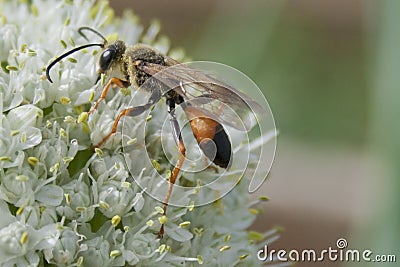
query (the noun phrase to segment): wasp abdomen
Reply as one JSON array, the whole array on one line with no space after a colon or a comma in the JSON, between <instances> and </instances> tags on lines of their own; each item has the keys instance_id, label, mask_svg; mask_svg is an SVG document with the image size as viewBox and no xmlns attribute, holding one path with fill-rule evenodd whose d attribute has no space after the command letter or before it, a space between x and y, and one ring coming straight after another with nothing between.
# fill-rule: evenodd
<instances>
[{"instance_id":1,"label":"wasp abdomen","mask_svg":"<svg viewBox=\"0 0 400 267\"><path fill-rule=\"evenodd\" d=\"M204 115L200 110L193 107L188 106L185 110L186 115L189 119L193 134L197 141L200 147L206 156L217 165L223 168L228 168L231 158L231 143L227 134L224 129L222 125L216 121Z\"/></svg>"},{"instance_id":2,"label":"wasp abdomen","mask_svg":"<svg viewBox=\"0 0 400 267\"><path fill-rule=\"evenodd\" d=\"M231 156L231 144L229 138L224 129L219 123L215 128L215 136L211 139L206 139L200 142L199 145L205 155L217 165L223 168L227 168L230 164Z\"/></svg>"}]
</instances>

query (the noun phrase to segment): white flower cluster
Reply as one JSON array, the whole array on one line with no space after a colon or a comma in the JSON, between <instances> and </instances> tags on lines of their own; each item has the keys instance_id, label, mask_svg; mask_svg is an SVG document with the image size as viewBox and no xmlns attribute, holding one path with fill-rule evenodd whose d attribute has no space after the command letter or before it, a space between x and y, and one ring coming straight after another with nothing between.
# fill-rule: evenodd
<instances>
[{"instance_id":1,"label":"white flower cluster","mask_svg":"<svg viewBox=\"0 0 400 267\"><path fill-rule=\"evenodd\" d=\"M51 59L69 49L88 42L76 31L80 26L88 26L106 33L116 33L130 45L139 41L148 43L178 59L183 55L178 51L168 51L169 44L166 38L157 37L158 25L154 24L145 31L129 11L121 19L113 18L113 12L104 1L62 1L52 0L12 1L0 0L0 108L2 112L0 129L0 266L44 266L50 264L58 266L182 266L258 266L262 263L257 259L258 242L266 243L268 238L274 238L275 231L262 234L245 231L255 219L257 211L253 206L255 202L248 202L246 191L248 183L244 178L235 189L222 199L210 205L194 208L190 205L184 208L168 207L167 233L161 241L155 234L167 218L162 216L162 203L154 200L136 185L127 165L121 145L121 134L117 134L104 148L93 153L90 148L99 141L110 128L120 109L131 101L130 91L125 90L110 92L110 96L88 120L85 114L94 98L97 60L96 49L86 49L71 56L52 69L53 85L46 80L44 71ZM142 147L133 147L130 155L137 155L132 160L136 175L145 175L141 163ZM137 127L144 118L131 120L130 142L134 143ZM154 163L159 170L169 170L171 166L162 160ZM155 127L144 136L150 140L158 138L159 133ZM148 188L154 187L152 177L148 176ZM151 118L157 123L157 113Z\"/></svg>"}]
</instances>

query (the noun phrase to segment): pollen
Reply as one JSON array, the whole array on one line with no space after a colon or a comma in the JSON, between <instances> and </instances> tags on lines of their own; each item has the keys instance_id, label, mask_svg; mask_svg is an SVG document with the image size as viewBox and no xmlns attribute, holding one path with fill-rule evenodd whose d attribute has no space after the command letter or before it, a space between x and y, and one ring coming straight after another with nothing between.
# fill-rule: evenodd
<instances>
[{"instance_id":1,"label":"pollen","mask_svg":"<svg viewBox=\"0 0 400 267\"><path fill-rule=\"evenodd\" d=\"M166 215L162 215L164 216L160 216L158 219L161 224L164 224L168 222L168 219Z\"/></svg>"},{"instance_id":2,"label":"pollen","mask_svg":"<svg viewBox=\"0 0 400 267\"><path fill-rule=\"evenodd\" d=\"M111 220L111 224L112 223L114 227L117 227L121 220L121 217L119 215L115 215Z\"/></svg>"},{"instance_id":3,"label":"pollen","mask_svg":"<svg viewBox=\"0 0 400 267\"><path fill-rule=\"evenodd\" d=\"M121 255L122 253L118 250L114 250L110 252L110 256L111 258L115 258Z\"/></svg>"},{"instance_id":4,"label":"pollen","mask_svg":"<svg viewBox=\"0 0 400 267\"><path fill-rule=\"evenodd\" d=\"M103 151L99 148L95 148L95 153L100 157L102 157L104 155Z\"/></svg>"},{"instance_id":5,"label":"pollen","mask_svg":"<svg viewBox=\"0 0 400 267\"><path fill-rule=\"evenodd\" d=\"M156 206L155 209L158 213L163 214L164 212L163 208L162 208L158 206Z\"/></svg>"},{"instance_id":6,"label":"pollen","mask_svg":"<svg viewBox=\"0 0 400 267\"><path fill-rule=\"evenodd\" d=\"M21 237L20 239L20 243L23 244L25 244L27 242L28 238L28 232L24 232Z\"/></svg>"},{"instance_id":7,"label":"pollen","mask_svg":"<svg viewBox=\"0 0 400 267\"><path fill-rule=\"evenodd\" d=\"M185 228L189 226L191 224L190 221L186 221L179 224L180 229L181 228Z\"/></svg>"},{"instance_id":8,"label":"pollen","mask_svg":"<svg viewBox=\"0 0 400 267\"><path fill-rule=\"evenodd\" d=\"M21 208L20 206L16 212L16 215L21 215L23 212L25 207L23 206L21 206Z\"/></svg>"},{"instance_id":9,"label":"pollen","mask_svg":"<svg viewBox=\"0 0 400 267\"><path fill-rule=\"evenodd\" d=\"M30 178L25 175L19 175L15 177L16 180L21 182L25 182L29 180L29 179Z\"/></svg>"},{"instance_id":10,"label":"pollen","mask_svg":"<svg viewBox=\"0 0 400 267\"><path fill-rule=\"evenodd\" d=\"M27 162L28 160L28 163L32 166L36 166L39 162L38 158L34 157L28 157Z\"/></svg>"},{"instance_id":11,"label":"pollen","mask_svg":"<svg viewBox=\"0 0 400 267\"><path fill-rule=\"evenodd\" d=\"M226 251L230 249L231 249L231 247L227 245L225 246L220 247L219 251L221 252Z\"/></svg>"}]
</instances>

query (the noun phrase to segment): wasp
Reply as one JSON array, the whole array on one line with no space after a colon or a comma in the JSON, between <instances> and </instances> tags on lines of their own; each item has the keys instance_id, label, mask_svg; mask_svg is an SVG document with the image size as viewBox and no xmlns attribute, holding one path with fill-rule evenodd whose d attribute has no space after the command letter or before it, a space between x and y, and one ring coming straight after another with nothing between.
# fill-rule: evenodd
<instances>
[{"instance_id":1,"label":"wasp","mask_svg":"<svg viewBox=\"0 0 400 267\"><path fill-rule=\"evenodd\" d=\"M173 186L177 179L185 158L186 149L183 140L179 124L175 114L175 108L180 105L189 121L193 135L204 154L216 165L224 169L229 169L232 157L232 149L230 139L223 125L226 124L240 130L249 129L250 127L246 120L239 120L232 116L232 110L239 112L249 111L251 106L260 110L259 104L245 94L239 91L228 84L220 81L203 71L191 68L159 52L150 46L142 44L127 46L124 41L118 40L110 44L105 37L97 31L89 27L82 27L77 30L85 39L89 40L82 31L89 31L101 38L103 42L86 44L75 48L59 56L49 64L46 70L46 76L49 82L53 82L50 76L50 71L53 66L69 55L85 48L98 46L103 49L99 59L97 83L103 74L108 75L118 69L123 77L111 77L106 84L100 96L88 113L90 116L105 98L110 87L115 86L121 88L132 86L147 91L150 95L147 103L137 106L123 109L116 118L111 130L95 147L101 147L112 135L116 133L118 124L123 116L138 116L151 108L164 97L167 106L174 139L180 152L179 160L171 172L169 188L164 201L164 215L166 215L167 206L172 193ZM158 234L162 238L164 231L163 224ZM226 104L230 109L224 108L221 102Z\"/></svg>"}]
</instances>

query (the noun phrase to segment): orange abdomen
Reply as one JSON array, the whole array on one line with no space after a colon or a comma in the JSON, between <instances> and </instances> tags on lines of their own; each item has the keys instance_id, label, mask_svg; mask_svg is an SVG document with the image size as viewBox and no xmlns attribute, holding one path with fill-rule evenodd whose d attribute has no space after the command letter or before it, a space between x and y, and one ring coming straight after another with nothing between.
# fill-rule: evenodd
<instances>
[{"instance_id":1,"label":"orange abdomen","mask_svg":"<svg viewBox=\"0 0 400 267\"><path fill-rule=\"evenodd\" d=\"M204 115L200 110L190 106L185 108L185 112L190 122L193 134L204 154L217 165L223 168L227 168L230 164L231 156L231 144L229 138L224 129L222 125L216 121Z\"/></svg>"}]
</instances>

